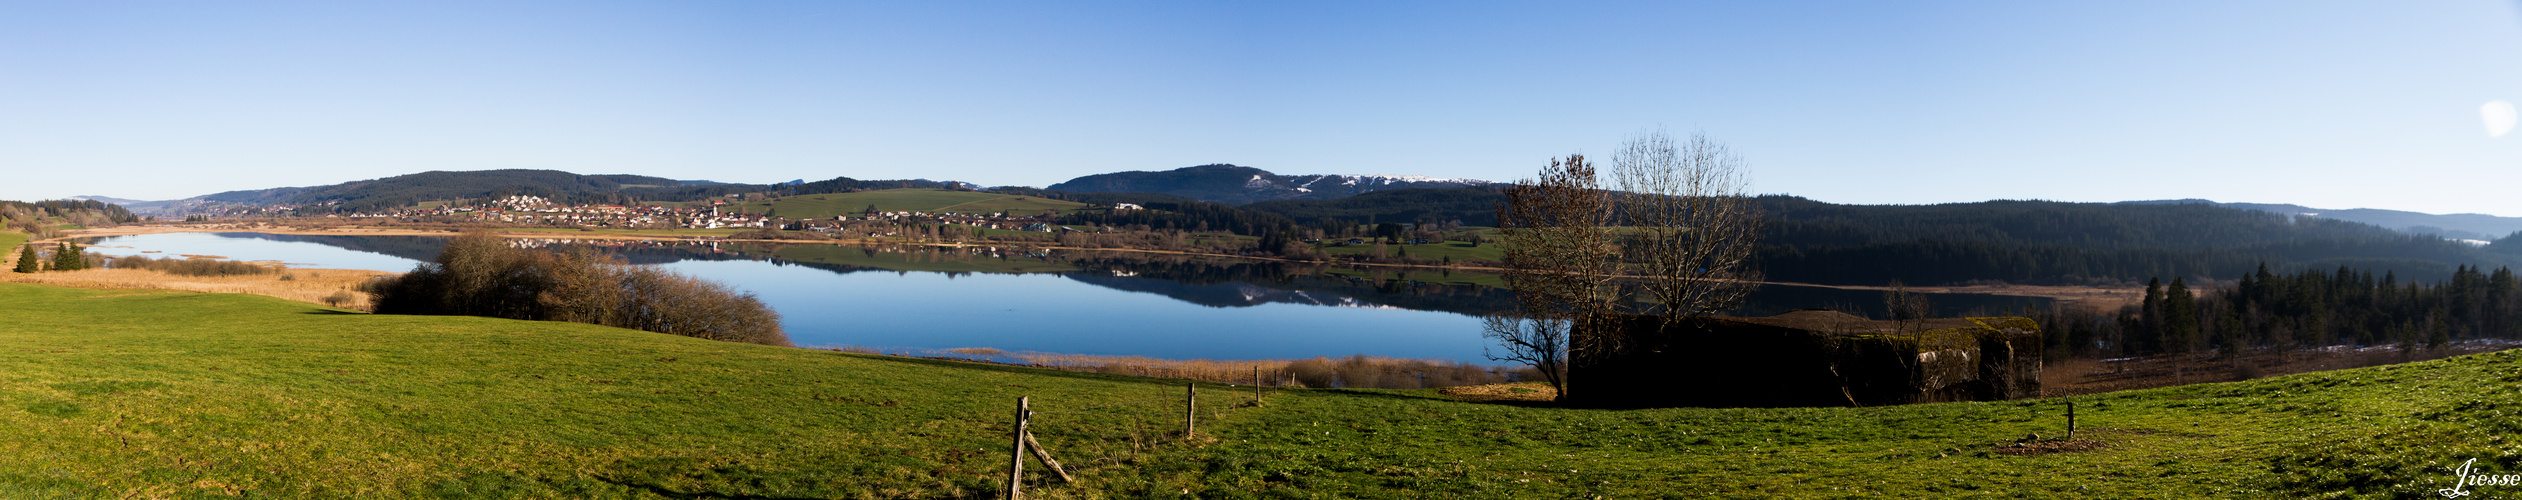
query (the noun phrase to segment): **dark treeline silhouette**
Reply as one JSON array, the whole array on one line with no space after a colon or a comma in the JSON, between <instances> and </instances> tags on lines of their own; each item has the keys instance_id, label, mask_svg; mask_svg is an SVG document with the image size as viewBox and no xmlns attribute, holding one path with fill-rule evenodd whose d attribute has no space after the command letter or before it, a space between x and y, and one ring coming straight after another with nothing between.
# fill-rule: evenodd
<instances>
[{"instance_id":1,"label":"dark treeline silhouette","mask_svg":"<svg viewBox=\"0 0 2522 500\"><path fill-rule=\"evenodd\" d=\"M1953 284L1979 280L2047 284L2125 283L2159 275L2198 278L2241 275L2265 262L2282 270L2347 266L2396 272L2403 277L2444 280L2462 265L2512 265L2516 259L2431 235L2408 235L2371 225L2317 218L2302 218L2202 204L2109 204L2014 201L1905 206L1835 205L1792 197L1768 196L1760 200L1770 218L1761 259L1773 280L1843 284L1897 281L1931 284Z\"/></svg>"},{"instance_id":2,"label":"dark treeline silhouette","mask_svg":"<svg viewBox=\"0 0 2522 500\"><path fill-rule=\"evenodd\" d=\"M2387 271L2377 277L2372 271L2345 267L2285 274L2264 267L2240 275L2231 286L2203 289L2190 286L2184 278L2151 281L2141 302L2114 313L2073 310L2038 311L2031 314L2046 327L2052 356L2077 355L2119 356L2215 351L2228 354L2337 345L2399 345L2402 350L2435 349L2453 342L2477 339L2522 339L2522 283L2508 267L2486 272L2477 267L2459 266L2442 281L2405 280Z\"/></svg>"},{"instance_id":3,"label":"dark treeline silhouette","mask_svg":"<svg viewBox=\"0 0 2522 500\"><path fill-rule=\"evenodd\" d=\"M494 234L477 231L450 239L436 259L406 274L370 283L365 290L374 295L375 312L385 314L473 315L517 319L580 322L715 340L789 346L776 314L749 293L739 293L718 284L646 266L631 266L593 252L560 253L516 248Z\"/></svg>"}]
</instances>

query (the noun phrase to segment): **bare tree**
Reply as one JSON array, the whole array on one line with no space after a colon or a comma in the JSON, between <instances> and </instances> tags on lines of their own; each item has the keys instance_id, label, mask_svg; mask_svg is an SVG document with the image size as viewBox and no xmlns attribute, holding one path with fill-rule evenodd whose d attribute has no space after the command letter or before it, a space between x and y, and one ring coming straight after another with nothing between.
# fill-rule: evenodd
<instances>
[{"instance_id":1,"label":"bare tree","mask_svg":"<svg viewBox=\"0 0 2522 500\"><path fill-rule=\"evenodd\" d=\"M1484 336L1498 342L1505 351L1502 355L1484 348L1484 355L1492 360L1515 362L1531 366L1541 373L1547 383L1551 385L1559 400L1564 401L1565 387L1567 340L1572 322L1564 319L1530 317L1518 311L1491 313L1483 317Z\"/></svg>"},{"instance_id":2,"label":"bare tree","mask_svg":"<svg viewBox=\"0 0 2522 500\"><path fill-rule=\"evenodd\" d=\"M1668 319L1710 315L1737 307L1761 281L1760 272L1752 263L1761 229L1761 213L1749 194L1743 159L1726 146L1698 133L1678 142L1659 130L1632 136L1613 156L1610 175L1618 192L1619 221L1629 228L1622 242L1624 260L1633 266L1647 299L1658 304Z\"/></svg>"},{"instance_id":3,"label":"bare tree","mask_svg":"<svg viewBox=\"0 0 2522 500\"><path fill-rule=\"evenodd\" d=\"M1491 336L1506 335L1511 349L1518 341L1535 347L1563 346L1569 353L1559 359L1579 359L1619 351L1621 337L1595 328L1613 311L1616 289L1609 286L1617 271L1608 224L1611 212L1611 197L1599 187L1593 166L1578 154L1552 160L1536 178L1522 181L1504 190L1505 200L1498 208L1507 284L1516 291L1520 318L1524 321L1561 322L1564 327L1558 329L1524 326L1491 329ZM1557 339L1533 337L1541 334L1557 335ZM1548 373L1551 367L1535 366ZM1566 399L1563 385L1559 398Z\"/></svg>"}]
</instances>

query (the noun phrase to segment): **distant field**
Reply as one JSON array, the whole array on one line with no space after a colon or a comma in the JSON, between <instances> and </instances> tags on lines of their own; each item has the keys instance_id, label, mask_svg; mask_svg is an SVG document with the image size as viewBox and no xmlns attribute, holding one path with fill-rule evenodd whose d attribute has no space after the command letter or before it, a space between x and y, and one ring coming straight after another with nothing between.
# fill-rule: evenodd
<instances>
[{"instance_id":1,"label":"distant field","mask_svg":"<svg viewBox=\"0 0 2522 500\"><path fill-rule=\"evenodd\" d=\"M1406 255L1411 257L1434 260L1441 260L1448 257L1458 260L1474 259L1501 260L1501 247L1494 242L1484 243L1474 248L1470 243L1457 241L1416 245L1404 245L1390 244L1386 245L1387 251L1392 256ZM1327 240L1323 250L1334 255L1367 254L1373 251L1374 245L1371 240L1367 244L1341 247L1330 246L1329 243L1335 241L1345 241L1345 239Z\"/></svg>"},{"instance_id":2,"label":"distant field","mask_svg":"<svg viewBox=\"0 0 2522 500\"><path fill-rule=\"evenodd\" d=\"M1074 271L1078 268L1061 263L1046 262L1011 254L1005 258L961 255L950 252L871 252L861 247L823 244L783 246L770 253L783 259L799 262L870 267L884 269L909 271L1009 273ZM941 250L936 247L924 247L923 250Z\"/></svg>"},{"instance_id":3,"label":"distant field","mask_svg":"<svg viewBox=\"0 0 2522 500\"><path fill-rule=\"evenodd\" d=\"M22 251L21 246L25 244L28 239L27 235L21 233L0 231L0 272L7 272L13 268L16 260Z\"/></svg>"},{"instance_id":4,"label":"distant field","mask_svg":"<svg viewBox=\"0 0 2522 500\"><path fill-rule=\"evenodd\" d=\"M1034 433L1080 480L1057 484L1028 459L1027 494L1042 498L2436 498L2466 462L2475 474L2522 474L2521 350L2418 363L2075 397L2079 428L2074 440L2062 439L2067 401L2056 399L1851 408L1585 410L1456 401L1434 390L1289 390L1252 405L1250 387L1199 384L1199 435L1179 440L1183 381L724 343L568 323L361 314L256 296L0 285L0 466L0 498L987 498L1002 490L1015 397L1032 396ZM2472 485L2476 498L2512 498L2522 486Z\"/></svg>"},{"instance_id":5,"label":"distant field","mask_svg":"<svg viewBox=\"0 0 2522 500\"><path fill-rule=\"evenodd\" d=\"M766 210L776 210L778 215L791 218L825 218L843 215L858 216L871 204L881 211L903 211L971 213L1013 212L1025 215L1035 215L1044 210L1071 211L1090 207L1084 204L1034 197L933 189L894 189L890 190L792 196L772 201L744 203L741 207L746 213L762 213Z\"/></svg>"},{"instance_id":6,"label":"distant field","mask_svg":"<svg viewBox=\"0 0 2522 500\"><path fill-rule=\"evenodd\" d=\"M721 237L754 230L750 228L721 228L715 229L693 228L663 229L617 229L595 228L588 230L569 228L519 228L500 228L496 231L503 233L554 233L555 238L573 235L619 235L665 237Z\"/></svg>"}]
</instances>

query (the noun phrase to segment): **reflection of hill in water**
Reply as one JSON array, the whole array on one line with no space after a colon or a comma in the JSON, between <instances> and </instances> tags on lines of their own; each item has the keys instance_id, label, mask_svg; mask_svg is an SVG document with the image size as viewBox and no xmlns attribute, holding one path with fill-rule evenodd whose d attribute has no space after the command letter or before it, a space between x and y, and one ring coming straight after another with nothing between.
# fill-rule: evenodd
<instances>
[{"instance_id":1,"label":"reflection of hill in water","mask_svg":"<svg viewBox=\"0 0 2522 500\"><path fill-rule=\"evenodd\" d=\"M1023 261L1024 267L1007 267L1005 272L1032 274L1050 271L1077 282L1119 290L1154 294L1209 307L1248 307L1273 303L1346 307L1384 307L1475 315L1514 308L1512 291L1495 287L1373 280L1322 275L1320 266L1293 263L1231 261L1121 252L1078 252L1033 256L989 256L981 261ZM906 255L937 250L921 249L903 252L868 247L796 246L757 247L748 245L674 241L530 239L516 241L522 245L559 251L592 250L618 257L629 263L648 265L687 261L757 261L844 274L875 271L936 273L950 276L989 271L948 271L886 267L936 265ZM1881 292L1773 285L1762 287L1740 307L1725 314L1736 316L1767 316L1804 308L1829 308L1871 317L1886 316ZM407 236L280 235L256 233L217 233L223 237L311 243L425 261L434 259L444 244L445 237ZM2031 305L2049 307L2051 299L1971 294L1924 294L1942 316L1987 315ZM827 252L835 249L859 255L847 264L799 260L779 256L798 247Z\"/></svg>"},{"instance_id":2,"label":"reflection of hill in water","mask_svg":"<svg viewBox=\"0 0 2522 500\"><path fill-rule=\"evenodd\" d=\"M1447 289L1431 292L1414 288L1400 293L1387 293L1374 286L1352 283L1340 279L1309 276L1293 276L1286 280L1225 282L1205 284L1158 278L1116 276L1101 272L1076 272L1063 275L1074 281L1119 290L1157 294L1178 300L1213 307L1248 307L1272 303L1349 307L1411 309L1473 314L1511 305L1511 293L1501 290L1480 291L1458 286L1430 285Z\"/></svg>"},{"instance_id":3,"label":"reflection of hill in water","mask_svg":"<svg viewBox=\"0 0 2522 500\"><path fill-rule=\"evenodd\" d=\"M1806 308L1831 309L1872 318L1888 317L1882 291L1848 290L1819 287L1769 285L1761 287L1741 306L1724 314L1730 316L1757 317L1769 316ZM2045 309L2054 301L2046 298L1969 294L1922 293L1939 317L1980 316L1995 315L2002 311L2017 310L2029 303Z\"/></svg>"},{"instance_id":4,"label":"reflection of hill in water","mask_svg":"<svg viewBox=\"0 0 2522 500\"><path fill-rule=\"evenodd\" d=\"M428 236L368 236L302 235L255 233L212 233L217 236L227 238L256 239L272 241L313 243L356 251L380 254L421 261L432 261L444 247L447 238Z\"/></svg>"}]
</instances>

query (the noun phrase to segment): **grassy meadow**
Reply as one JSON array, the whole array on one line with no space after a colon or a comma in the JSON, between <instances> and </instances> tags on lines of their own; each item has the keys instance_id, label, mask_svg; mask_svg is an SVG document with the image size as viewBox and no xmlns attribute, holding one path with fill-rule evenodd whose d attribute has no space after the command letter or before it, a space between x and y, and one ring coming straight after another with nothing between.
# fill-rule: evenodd
<instances>
[{"instance_id":1,"label":"grassy meadow","mask_svg":"<svg viewBox=\"0 0 2522 500\"><path fill-rule=\"evenodd\" d=\"M2401 365L2078 397L2077 439L2062 440L2064 401L2040 400L1864 408L1583 410L1453 400L1432 390L1297 390L1271 393L1256 407L1249 388L1201 384L1198 435L1178 440L1182 381L723 343L585 325L472 318L367 315L254 295L0 285L0 498L895 498L994 497L1003 485L1013 399L1033 396L1035 432L1081 482L1069 485L1028 474L1028 493L1041 498L1176 497L1225 498L1830 498L1863 497L2148 498L2416 498L2453 485L2449 468L2471 459L2488 474L2522 472L2522 352L2509 351ZM2522 485L2471 489L2482 498L2522 496Z\"/></svg>"}]
</instances>

